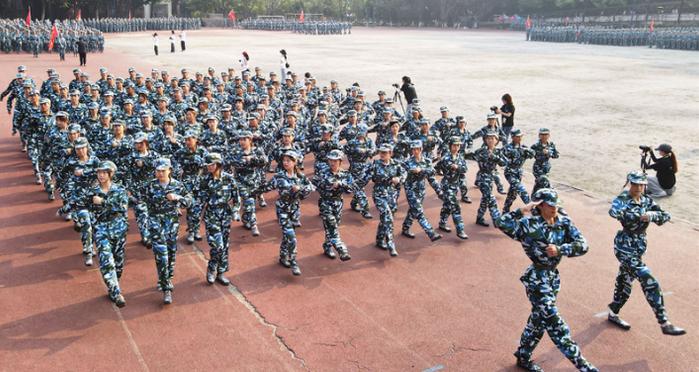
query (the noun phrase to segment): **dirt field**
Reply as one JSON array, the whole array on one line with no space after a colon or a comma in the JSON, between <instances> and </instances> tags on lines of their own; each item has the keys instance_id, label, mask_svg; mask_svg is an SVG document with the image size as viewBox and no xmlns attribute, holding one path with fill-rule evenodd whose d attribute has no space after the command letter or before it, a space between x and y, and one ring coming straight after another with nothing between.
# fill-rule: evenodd
<instances>
[{"instance_id":1,"label":"dirt field","mask_svg":"<svg viewBox=\"0 0 699 372\"><path fill-rule=\"evenodd\" d=\"M440 105L449 105L454 115L464 115L473 131L483 125L488 107L500 104L500 96L507 91L515 98L516 122L525 132L525 142L535 142L538 127L549 127L562 155L553 165L551 178L589 191L609 200L619 192L628 171L639 167L639 144L654 145L664 142L672 144L679 156L678 190L674 197L660 201L677 218L692 220L699 218L699 189L689 186L699 184L699 128L697 124L699 116L699 53L680 51L586 45L525 42L522 33L482 31L478 32L356 28L350 36L307 36L285 33L222 30L188 33L188 52L171 54L161 34L160 57L154 57L150 36L143 34L109 35L108 46L146 63L179 71L184 65L204 72L209 65L221 69L232 66L237 68L241 52L245 49L251 56L251 66L278 71L278 49L286 48L292 68L301 73L309 71L324 85L335 78L343 87L358 81L373 101L379 88L387 91L404 75L412 76L429 118L437 119Z\"/></svg>"},{"instance_id":2,"label":"dirt field","mask_svg":"<svg viewBox=\"0 0 699 372\"><path fill-rule=\"evenodd\" d=\"M433 245L416 226L417 239L395 238L401 256L394 258L372 246L377 220L367 221L346 207L340 232L350 248L353 260L343 263L322 257L323 230L317 215L316 196L303 203L298 255L303 275L296 278L276 263L280 237L270 193L270 207L258 211L261 236L255 239L237 223L231 230L231 287L209 286L203 282L208 249L204 241L190 246L180 239L173 306L161 306L152 252L141 246L132 214L127 242L127 261L121 285L128 304L121 310L109 303L98 269L83 267L79 237L68 224L53 215L60 202L48 203L42 188L33 184L30 162L19 150L18 138L9 136L9 115L0 110L0 314L0 371L91 370L170 371L214 370L279 371L514 371L512 355L531 308L518 277L529 263L520 246L496 230L473 225L480 193L471 191L475 204L461 206L470 240L462 242L452 233ZM335 77L344 85L358 80L369 92L388 87L405 73L415 77L421 97L432 113L442 102L467 115L473 128L506 89L516 97L519 124L531 133L542 124L552 128L564 157L554 164L554 177L587 188L607 182L609 196L622 185L624 171L635 164L637 142L655 143L664 137L644 131L636 140L617 128L632 128L615 109L610 90L624 86L623 95L641 95L629 85L630 73L621 71L626 83L606 83L611 70L603 61L631 63L644 54L638 88L664 87L657 100L622 106L653 112L648 122L676 123L677 128L690 127L688 120L660 121L664 114L687 117L698 108L676 101L690 102L691 77L696 64L672 61L673 52L518 43L516 34L451 32L359 29L350 37L303 37L290 34L208 30L189 33L189 52L152 58L148 35L109 35L107 53L88 56L88 70L93 76L102 65L123 75L130 64L142 71L152 67L226 68L245 49L266 69L276 68L276 52L281 46L289 50L292 66L305 66L324 82ZM611 244L618 226L607 216L607 200L558 184L567 210L592 246L588 254L561 263L562 290L558 304L585 356L603 371L697 371L699 337L699 283L695 278L699 230L680 222L649 228L649 249L645 259L662 286L671 319L690 333L678 338L663 336L637 284L622 316L634 326L628 333L608 326L602 313L611 299L617 268ZM31 74L42 78L47 67L57 67L63 77L78 63L72 56L62 65L55 56L0 55L0 83L8 82L18 64L26 64ZM573 371L572 367L545 335L533 358L548 371ZM504 64L501 59L518 54L498 50L509 40L529 58L516 57L520 78L497 72ZM570 119L581 121L591 117L601 128L603 120L618 121L593 139L589 131L567 131ZM674 131L666 133L683 157L690 156L693 127L684 137ZM425 208L430 221L436 224L441 204L430 190ZM586 101L595 103L599 114L579 113L580 97L598 95ZM549 51L555 47L579 51L561 62ZM587 71L596 77L583 85L571 71ZM407 205L401 197L395 226L404 220ZM652 77L674 62L681 72ZM452 61L465 60L460 68L447 67L447 57ZM416 55L413 68L400 61ZM624 144L615 149L594 140ZM552 67L571 74L572 84ZM628 167L614 163L612 156L628 162ZM579 163L599 158L587 169ZM592 87L584 93L574 89L579 85ZM682 172L690 171L689 161L685 160ZM571 67L577 59L587 67ZM500 62L479 62L487 56ZM680 182L690 183L685 172Z\"/></svg>"}]
</instances>

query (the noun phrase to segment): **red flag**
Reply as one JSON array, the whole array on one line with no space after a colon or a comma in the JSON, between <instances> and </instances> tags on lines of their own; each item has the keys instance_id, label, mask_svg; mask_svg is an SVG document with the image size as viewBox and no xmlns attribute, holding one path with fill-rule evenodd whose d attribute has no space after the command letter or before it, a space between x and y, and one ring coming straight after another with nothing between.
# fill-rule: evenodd
<instances>
[{"instance_id":1,"label":"red flag","mask_svg":"<svg viewBox=\"0 0 699 372\"><path fill-rule=\"evenodd\" d=\"M651 19L650 25L649 26L650 32L654 32L654 19Z\"/></svg>"},{"instance_id":2,"label":"red flag","mask_svg":"<svg viewBox=\"0 0 699 372\"><path fill-rule=\"evenodd\" d=\"M48 49L50 51L53 49L55 40L58 35L58 33L55 23L52 28Z\"/></svg>"},{"instance_id":3,"label":"red flag","mask_svg":"<svg viewBox=\"0 0 699 372\"><path fill-rule=\"evenodd\" d=\"M76 20L80 21L81 19L81 9L78 9L76 15Z\"/></svg>"},{"instance_id":4,"label":"red flag","mask_svg":"<svg viewBox=\"0 0 699 372\"><path fill-rule=\"evenodd\" d=\"M235 23L236 20L236 15L234 10L232 9L231 9L228 14L228 19Z\"/></svg>"},{"instance_id":5,"label":"red flag","mask_svg":"<svg viewBox=\"0 0 699 372\"><path fill-rule=\"evenodd\" d=\"M532 26L532 22L529 16L528 15L526 22L525 21L525 26L528 31L529 28L530 30Z\"/></svg>"},{"instance_id":6,"label":"red flag","mask_svg":"<svg viewBox=\"0 0 699 372\"><path fill-rule=\"evenodd\" d=\"M28 8L28 13L26 17L25 22L27 27L30 27L31 23L31 7Z\"/></svg>"},{"instance_id":7,"label":"red flag","mask_svg":"<svg viewBox=\"0 0 699 372\"><path fill-rule=\"evenodd\" d=\"M303 24L305 19L304 12L302 9L299 15L298 21Z\"/></svg>"}]
</instances>

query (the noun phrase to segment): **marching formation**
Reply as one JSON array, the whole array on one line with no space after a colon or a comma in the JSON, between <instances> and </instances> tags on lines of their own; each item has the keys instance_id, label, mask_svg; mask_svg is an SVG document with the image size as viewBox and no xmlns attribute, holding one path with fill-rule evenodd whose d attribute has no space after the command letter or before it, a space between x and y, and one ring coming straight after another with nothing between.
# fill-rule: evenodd
<instances>
[{"instance_id":1,"label":"marching formation","mask_svg":"<svg viewBox=\"0 0 699 372\"><path fill-rule=\"evenodd\" d=\"M666 49L699 50L699 28L695 27L647 28L614 28L599 26L578 25L572 26L562 26L540 25L527 30L527 41L561 42L570 43L624 46L647 46L651 48Z\"/></svg>"},{"instance_id":2,"label":"marching formation","mask_svg":"<svg viewBox=\"0 0 699 372\"><path fill-rule=\"evenodd\" d=\"M202 25L200 18L162 17L160 18L112 18L84 19L78 22L88 27L93 28L105 33L126 32L135 32L151 30L191 30L200 29Z\"/></svg>"},{"instance_id":3,"label":"marching formation","mask_svg":"<svg viewBox=\"0 0 699 372\"><path fill-rule=\"evenodd\" d=\"M52 33L52 28L55 24L58 34L54 41L53 50L62 56L67 52L78 53L78 42L82 41L89 52L104 51L104 37L99 30L86 26L79 21L71 20L55 20L53 24L50 20L41 21L35 20L28 25L24 19L0 19L0 50L5 53L19 52L31 53L36 57L40 53L48 52Z\"/></svg>"},{"instance_id":4,"label":"marching formation","mask_svg":"<svg viewBox=\"0 0 699 372\"><path fill-rule=\"evenodd\" d=\"M329 35L336 34L340 35L347 34L351 34L352 24L349 22L343 22L331 20L315 21L307 21L301 22L297 20L273 19L258 18L256 19L246 19L237 24L244 29L275 31L292 31L296 33L319 35Z\"/></svg>"},{"instance_id":5,"label":"marching formation","mask_svg":"<svg viewBox=\"0 0 699 372\"><path fill-rule=\"evenodd\" d=\"M459 239L468 239L460 203L470 203L467 176L470 159L477 167L474 181L482 195L474 223L487 227L486 212L495 226L520 244L532 262L521 278L533 309L516 353L517 365L532 372L542 370L530 358L545 330L561 351L580 371L597 371L581 354L555 304L560 282L557 266L563 257L583 256L590 247L560 204L559 196L548 180L552 160L560 156L548 128L541 128L532 146L525 146L522 131L512 128L514 111L510 95L502 96L503 108L491 107L483 126L471 133L463 116L452 116L448 107L440 107L440 117L434 122L425 117L418 98L411 100L406 113L382 90L372 103L358 83L343 91L335 80L322 87L309 72L303 81L290 71L281 82L274 71L266 77L259 68L237 74L232 69L218 74L212 66L204 74L183 68L176 77L154 68L143 75L131 67L123 78L101 67L96 80L77 68L72 79L63 79L51 68L43 80L31 78L25 66L19 66L16 77L2 94L12 115L12 128L30 159L37 184L42 185L50 202L60 196L62 203L56 214L72 222L81 239L84 264L91 267L95 255L110 298L119 308L127 304L119 283L124 271L129 208L133 209L142 244L154 253L158 289L165 304L172 304L179 224L184 213L188 243L203 240L202 225L210 251L205 281L228 286L230 227L238 222L254 236L260 236L256 211L267 206L265 194L276 192L275 210L281 233L278 264L301 276L296 233L301 227L300 204L314 192L318 194L318 208L324 231L324 243L317 249L330 259L351 260L351 244L340 236L345 194L351 194L350 208L366 219L373 219L366 189L371 186L371 198L379 214L375 246L393 256L400 254L394 231L394 219L401 190L406 195L408 210L400 231L403 238L416 239L411 227L416 220L432 243L454 229ZM678 336L686 331L669 323L659 284L641 260L646 248L645 232L651 222L662 226L671 216L644 194L646 174L632 171L627 178L628 188L615 200L609 214L623 225L613 244L620 265L608 321L626 330L631 327L617 315L630 295L632 282L638 279L664 333ZM426 216L423 207L428 183L443 204L435 229ZM526 161L531 158L535 184L530 195L522 180ZM307 177L304 158L312 154L313 173ZM492 189L507 197L501 210ZM517 198L527 206L510 211ZM500 167L510 187L506 190L500 177Z\"/></svg>"}]
</instances>

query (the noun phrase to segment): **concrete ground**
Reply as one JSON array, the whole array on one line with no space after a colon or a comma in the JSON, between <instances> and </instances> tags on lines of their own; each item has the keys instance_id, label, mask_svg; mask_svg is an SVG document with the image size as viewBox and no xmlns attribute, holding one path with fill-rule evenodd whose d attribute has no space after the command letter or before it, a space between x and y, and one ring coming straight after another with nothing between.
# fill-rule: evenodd
<instances>
[{"instance_id":1,"label":"concrete ground","mask_svg":"<svg viewBox=\"0 0 699 372\"><path fill-rule=\"evenodd\" d=\"M2 112L0 120L0 220L0 370L185 370L431 370L476 371L513 370L513 353L530 309L518 278L529 263L519 245L496 230L473 225L477 205L461 205L471 239L463 243L452 234L433 244L416 228L417 240L396 237L400 255L395 259L372 246L377 220L368 221L346 208L341 232L354 258L344 263L321 256L323 234L314 197L303 203L299 245L302 277L295 277L276 263L280 235L272 206L258 212L262 235L255 239L237 223L231 231L231 287L204 284L207 248L201 241L191 247L181 240L175 279L174 305L161 306L152 252L140 246L133 216L127 243L127 263L122 286L128 305L120 310L107 300L98 269L82 266L79 237L68 223L53 216L59 202L49 203L40 187L33 184L29 161L19 150L18 138L10 136L9 116ZM696 249L699 230L681 221L650 229L647 262L662 285L671 320L688 329L688 335L675 338L662 335L638 286L621 314L634 326L628 333L608 326L602 313L611 298L617 266L611 246L618 225L607 216L608 202L590 193L559 184L566 209L591 244L588 255L561 263L562 283L559 306L585 356L603 371L697 371L699 281L693 280L699 253ZM154 63L144 56L119 53L122 38L145 39L146 35L109 35L107 53L87 57L92 75L103 65L122 75L130 65L145 71ZM19 63L28 65L31 75L42 77L46 68L57 66L62 76L67 76L78 60L60 64L53 55L34 60L22 54L0 56L0 81L9 81ZM278 39L304 43L351 43L371 31L358 29L350 37L304 38L297 35L224 31L252 46ZM384 30L379 35L452 39L515 40L513 34L503 34ZM547 370L573 370L546 336L533 356ZM229 37L221 31L190 32L190 53L204 37ZM491 98L483 95L477 109L496 102L502 89L490 87L485 79L481 84ZM518 107L522 107L522 126L533 130L539 125L526 119L530 109L523 86ZM436 224L440 206L431 191L425 204L429 219ZM164 56L159 68L181 57L183 65L200 68L188 51L186 55ZM393 79L375 81L356 71L356 80L385 88ZM363 56L357 61L393 59L400 49L387 54ZM587 157L581 153L566 153L553 169L561 175L566 157ZM286 46L299 65L313 58ZM400 78L404 65L385 65L383 69ZM400 200L397 224L406 216L405 199ZM439 100L424 93L433 111ZM561 141L572 132L559 128ZM228 63L212 60L212 64L223 69ZM330 71L322 73L322 82L332 77ZM471 194L477 204L480 193L474 189ZM444 90L456 99L455 87ZM236 59L240 46L227 58Z\"/></svg>"}]
</instances>

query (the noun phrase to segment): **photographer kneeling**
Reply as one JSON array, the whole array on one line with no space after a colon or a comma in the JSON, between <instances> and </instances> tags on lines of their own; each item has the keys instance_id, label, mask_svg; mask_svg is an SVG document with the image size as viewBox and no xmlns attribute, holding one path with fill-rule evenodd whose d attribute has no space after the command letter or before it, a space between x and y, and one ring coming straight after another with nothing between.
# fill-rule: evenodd
<instances>
[{"instance_id":1,"label":"photographer kneeling","mask_svg":"<svg viewBox=\"0 0 699 372\"><path fill-rule=\"evenodd\" d=\"M643 156L643 162L646 169L653 169L657 171L656 176L649 176L646 194L653 198L657 198L669 196L673 194L675 190L676 179L675 175L678 170L678 165L676 156L669 144L661 144L655 150L659 152L660 156L658 159L649 147L643 147L644 153L650 155L651 164L647 163L647 158Z\"/></svg>"}]
</instances>

